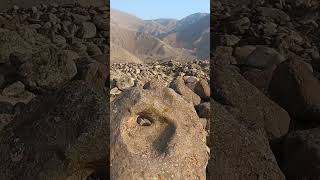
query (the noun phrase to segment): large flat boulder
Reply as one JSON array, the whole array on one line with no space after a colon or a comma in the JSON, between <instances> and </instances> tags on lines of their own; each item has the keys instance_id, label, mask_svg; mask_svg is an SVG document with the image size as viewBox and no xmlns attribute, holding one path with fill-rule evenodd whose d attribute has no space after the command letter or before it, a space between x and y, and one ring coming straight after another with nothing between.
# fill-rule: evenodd
<instances>
[{"instance_id":1,"label":"large flat boulder","mask_svg":"<svg viewBox=\"0 0 320 180\"><path fill-rule=\"evenodd\" d=\"M153 89L143 89L139 87L134 87L124 91L117 99L112 102L111 121L111 140L110 145L111 179L117 179L121 180L134 179L205 179L206 175L206 167L208 159L208 153L206 143L206 131L192 104L186 101L172 89L168 88Z\"/></svg>"}]
</instances>

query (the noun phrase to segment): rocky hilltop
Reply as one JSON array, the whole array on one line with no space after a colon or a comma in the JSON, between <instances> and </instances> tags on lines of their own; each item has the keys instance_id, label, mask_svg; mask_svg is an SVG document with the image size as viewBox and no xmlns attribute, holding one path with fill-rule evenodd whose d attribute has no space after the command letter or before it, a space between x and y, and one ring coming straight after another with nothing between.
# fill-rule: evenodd
<instances>
[{"instance_id":1,"label":"rocky hilltop","mask_svg":"<svg viewBox=\"0 0 320 180\"><path fill-rule=\"evenodd\" d=\"M209 26L209 14L196 14L179 21L171 19L161 19L145 21L131 15L115 10L111 10L111 56L110 79L110 114L111 118L110 125L111 129L110 144L110 179L206 179L206 171L210 150L207 145L207 140L209 132L210 104L210 98L209 75L210 71L209 60L198 60L190 52L191 46L198 45L204 51L200 52L205 57L209 57L209 38L207 38Z\"/></svg>"},{"instance_id":2,"label":"rocky hilltop","mask_svg":"<svg viewBox=\"0 0 320 180\"><path fill-rule=\"evenodd\" d=\"M211 46L212 50L211 69L212 108L211 117L211 132L210 141L211 157L207 169L209 179L309 179L319 179L320 151L319 144L320 116L319 49L319 14L319 2L311 0L278 0L262 1L258 0L242 2L229 0L231 1L215 1L211 5Z\"/></svg>"},{"instance_id":3,"label":"rocky hilltop","mask_svg":"<svg viewBox=\"0 0 320 180\"><path fill-rule=\"evenodd\" d=\"M158 62L147 64L131 64L127 63L113 64L110 69L111 80L110 84L111 92L111 123L110 155L111 170L110 174L112 179L137 179L141 178L152 179L156 178L163 179L183 179L187 178L196 179L206 179L206 167L210 151L207 145L207 137L209 133L210 104L209 69L209 61L198 61L183 63L172 61L162 63Z\"/></svg>"},{"instance_id":4,"label":"rocky hilltop","mask_svg":"<svg viewBox=\"0 0 320 180\"><path fill-rule=\"evenodd\" d=\"M88 179L108 179L108 171L109 129L108 87L109 39L109 9L106 5L98 7L93 6L41 4L26 9L18 6L0 12L0 155L0 179L50 179L54 180L69 179L81 180Z\"/></svg>"}]
</instances>

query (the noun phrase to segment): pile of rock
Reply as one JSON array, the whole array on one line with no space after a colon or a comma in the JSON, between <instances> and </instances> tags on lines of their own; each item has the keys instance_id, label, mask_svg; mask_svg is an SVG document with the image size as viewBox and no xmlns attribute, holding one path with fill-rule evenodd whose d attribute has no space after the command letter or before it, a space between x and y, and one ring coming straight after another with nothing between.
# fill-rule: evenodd
<instances>
[{"instance_id":1,"label":"pile of rock","mask_svg":"<svg viewBox=\"0 0 320 180\"><path fill-rule=\"evenodd\" d=\"M210 71L209 70L210 66L208 61L198 61L182 63L174 61L170 61L163 63L156 62L149 64L130 64L126 63L118 64L112 64L110 74L110 92L111 96L110 101L112 101L124 91L132 87L157 87L161 88L163 86L172 88L185 99L193 104L197 110L198 114L201 118L209 118L210 114L210 91L209 82L210 80L209 75ZM163 84L160 87L159 84Z\"/></svg>"},{"instance_id":2,"label":"pile of rock","mask_svg":"<svg viewBox=\"0 0 320 180\"><path fill-rule=\"evenodd\" d=\"M211 179L316 179L320 177L319 169L320 161L319 134L320 126L319 107L320 101L319 64L320 58L319 54L318 29L319 17L317 12L319 8L319 1L261 1L257 0L250 3L239 4L235 1L216 1L212 7L212 36L211 45L213 49L213 57L211 61L212 110L211 121L212 126L210 140L210 145L212 154L208 167L208 173Z\"/></svg>"},{"instance_id":3,"label":"pile of rock","mask_svg":"<svg viewBox=\"0 0 320 180\"><path fill-rule=\"evenodd\" d=\"M85 179L92 174L99 174L99 177L108 177L106 164L108 157L109 121L108 114L109 110L106 92L109 87L108 63L109 51L108 45L109 37L109 7L99 7L72 5L52 5L41 5L26 9L15 6L11 9L0 13L0 150L1 154L0 179L19 179L23 177L27 179Z\"/></svg>"},{"instance_id":4,"label":"pile of rock","mask_svg":"<svg viewBox=\"0 0 320 180\"><path fill-rule=\"evenodd\" d=\"M126 63L112 64L110 69L111 77L111 94L115 95L126 89L135 85L139 85L143 86L147 82L153 79L163 80L166 84L170 84L175 78L179 76L183 77L185 81L187 81L191 83L200 79L204 80L209 81L209 61L198 61L182 63L174 61L170 61L162 63L157 62L146 64L134 64Z\"/></svg>"},{"instance_id":5,"label":"pile of rock","mask_svg":"<svg viewBox=\"0 0 320 180\"><path fill-rule=\"evenodd\" d=\"M101 89L107 89L108 55L108 8L104 7L86 7L76 6L40 5L27 9L23 9L16 6L5 12L0 13L0 102L7 105L0 107L1 114L13 114L20 108L14 108L16 105L20 107L29 102L36 96L57 90L72 80L84 80L89 82Z\"/></svg>"}]
</instances>

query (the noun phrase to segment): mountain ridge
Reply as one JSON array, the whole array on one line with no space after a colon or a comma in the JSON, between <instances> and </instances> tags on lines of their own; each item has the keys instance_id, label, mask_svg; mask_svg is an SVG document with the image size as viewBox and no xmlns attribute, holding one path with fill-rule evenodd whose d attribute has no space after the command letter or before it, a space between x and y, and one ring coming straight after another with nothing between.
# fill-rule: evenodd
<instances>
[{"instance_id":1,"label":"mountain ridge","mask_svg":"<svg viewBox=\"0 0 320 180\"><path fill-rule=\"evenodd\" d=\"M118 46L123 48L144 62L151 62L153 57L155 62L161 59L178 59L178 61L184 61L178 58L192 59L191 60L209 58L209 36L208 36L210 24L209 13L194 13L179 20L172 18L162 18L151 20L144 20L134 15L111 8L111 43L114 43Z\"/></svg>"}]
</instances>

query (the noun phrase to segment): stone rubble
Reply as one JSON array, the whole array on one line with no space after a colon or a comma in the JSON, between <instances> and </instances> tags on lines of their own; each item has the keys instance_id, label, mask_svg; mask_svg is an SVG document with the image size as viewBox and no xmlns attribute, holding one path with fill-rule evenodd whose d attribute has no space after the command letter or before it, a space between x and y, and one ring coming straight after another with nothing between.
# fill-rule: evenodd
<instances>
[{"instance_id":1,"label":"stone rubble","mask_svg":"<svg viewBox=\"0 0 320 180\"><path fill-rule=\"evenodd\" d=\"M74 180L100 180L108 177L109 173L107 169L109 142L108 94L109 84L109 48L108 44L109 38L109 8L105 6L97 7L74 4L63 5L51 4L47 5L43 4L28 8L22 8L15 6L0 13L0 150L1 154L0 179L38 179L59 180L63 179Z\"/></svg>"},{"instance_id":2,"label":"stone rubble","mask_svg":"<svg viewBox=\"0 0 320 180\"><path fill-rule=\"evenodd\" d=\"M319 32L318 25L320 18L318 12L320 8L319 2L315 0L255 0L251 1L221 0L214 0L211 7L211 42L212 58L210 63L211 69L212 108L211 115L211 130L208 144L211 152L207 170L207 179L319 179L320 153L319 149L320 139L317 134L320 128L318 102L320 98L319 88L320 84L319 53Z\"/></svg>"}]
</instances>

